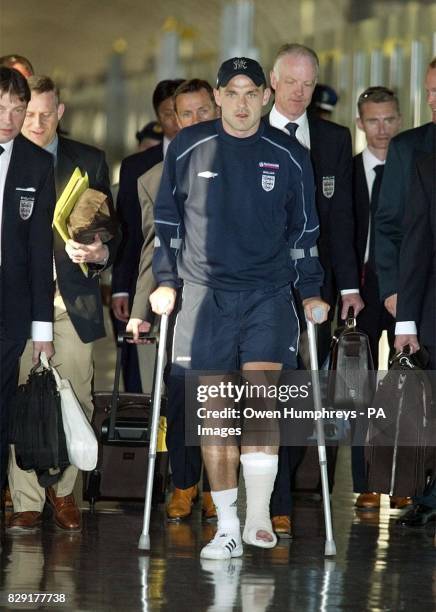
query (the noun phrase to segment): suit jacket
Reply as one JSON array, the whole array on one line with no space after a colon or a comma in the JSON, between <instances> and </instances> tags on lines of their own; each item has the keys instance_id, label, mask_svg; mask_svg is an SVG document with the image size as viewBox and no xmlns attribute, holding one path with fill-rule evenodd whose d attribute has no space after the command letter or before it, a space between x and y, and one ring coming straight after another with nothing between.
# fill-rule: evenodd
<instances>
[{"instance_id":1,"label":"suit jacket","mask_svg":"<svg viewBox=\"0 0 436 612\"><path fill-rule=\"evenodd\" d=\"M398 260L403 236L403 219L407 204L414 202L409 196L413 193L410 188L417 159L424 153L432 152L435 128L434 124L429 123L420 127L405 131L393 138L390 143L379 198L377 211L375 219L375 253L381 300L391 295L397 293L399 278Z\"/></svg>"},{"instance_id":2,"label":"suit jacket","mask_svg":"<svg viewBox=\"0 0 436 612\"><path fill-rule=\"evenodd\" d=\"M90 264L88 278L84 275L79 266L71 261L65 250L65 244L55 230L54 243L54 250L58 287L73 325L81 340L86 343L105 336L102 305L98 274L104 267ZM75 168L79 167L84 172L88 173L90 187L108 194L111 213L114 214L110 189L109 175L104 153L96 148L70 139L59 137L55 175L57 195L61 194ZM107 243L109 250L109 259L105 267L111 265L121 238L120 234Z\"/></svg>"},{"instance_id":3,"label":"suit jacket","mask_svg":"<svg viewBox=\"0 0 436 612\"><path fill-rule=\"evenodd\" d=\"M128 293L133 300L143 239L141 228L141 208L139 203L137 182L139 177L156 164L163 160L163 145L161 144L144 151L134 154L124 159L121 165L119 190L117 200L117 213L120 220L123 234L123 242L115 261L112 274L112 293Z\"/></svg>"},{"instance_id":4,"label":"suit jacket","mask_svg":"<svg viewBox=\"0 0 436 612\"><path fill-rule=\"evenodd\" d=\"M318 242L319 258L325 273L321 296L332 306L329 316L333 319L335 306L337 299L338 289L359 289L359 276L354 241L354 227L352 193L352 149L350 132L346 127L315 117L308 116L310 140L310 153L314 174L316 190L315 196L320 226L320 234Z\"/></svg>"},{"instance_id":5,"label":"suit jacket","mask_svg":"<svg viewBox=\"0 0 436 612\"><path fill-rule=\"evenodd\" d=\"M435 316L436 308L436 150L435 153L422 155L417 158L410 191L413 195L413 206L407 206L405 214L405 232L400 251L399 262L399 275L397 313L397 321L416 321L421 342L432 348L433 357L436 350L436 320Z\"/></svg>"},{"instance_id":6,"label":"suit jacket","mask_svg":"<svg viewBox=\"0 0 436 612\"><path fill-rule=\"evenodd\" d=\"M352 183L354 215L355 221L355 244L359 268L360 272L363 267L367 242L370 214L370 197L363 161L362 152L353 158L353 178Z\"/></svg>"},{"instance_id":7,"label":"suit jacket","mask_svg":"<svg viewBox=\"0 0 436 612\"><path fill-rule=\"evenodd\" d=\"M351 136L348 128L328 121L308 116L311 147L311 156L315 177L317 210L320 222L320 235L318 243L320 260L325 272L323 291L323 297L331 306L335 306L338 290L359 289L359 271L354 241L354 224L352 190L352 153Z\"/></svg>"},{"instance_id":8,"label":"suit jacket","mask_svg":"<svg viewBox=\"0 0 436 612\"><path fill-rule=\"evenodd\" d=\"M5 184L3 203L1 235L1 302L0 321L3 326L4 337L13 340L24 340L29 337L32 321L52 322L53 318L53 234L51 226L56 198L54 181L52 156L19 134L15 139Z\"/></svg>"},{"instance_id":9,"label":"suit jacket","mask_svg":"<svg viewBox=\"0 0 436 612\"><path fill-rule=\"evenodd\" d=\"M142 215L142 231L144 240L141 252L138 275L135 294L130 316L146 320L150 320L151 314L149 300L149 296L156 287L156 283L152 271L152 263L154 248L155 229L154 228L154 214L153 209L161 180L163 169L163 160L138 178L138 197L140 202Z\"/></svg>"}]
</instances>

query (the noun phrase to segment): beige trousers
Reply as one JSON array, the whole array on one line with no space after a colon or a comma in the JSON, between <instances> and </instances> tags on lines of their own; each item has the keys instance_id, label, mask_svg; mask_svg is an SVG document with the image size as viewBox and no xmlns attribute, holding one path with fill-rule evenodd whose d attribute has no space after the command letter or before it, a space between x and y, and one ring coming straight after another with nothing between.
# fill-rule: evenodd
<instances>
[{"instance_id":1,"label":"beige trousers","mask_svg":"<svg viewBox=\"0 0 436 612\"><path fill-rule=\"evenodd\" d=\"M69 379L87 417L91 419L93 410L92 397L93 357L93 343L83 343L77 334L66 311L62 299L59 295L55 298L54 329L54 343L56 352L52 360L53 365L57 367L61 377ZM23 471L17 466L13 446L11 448L8 473L9 485L15 512L34 511L42 511L45 501L45 491L39 484L34 471ZM78 472L77 467L69 466L58 483L54 486L57 496L63 497L72 493ZM25 381L32 366L32 343L29 341L23 354L20 367L20 383Z\"/></svg>"}]
</instances>

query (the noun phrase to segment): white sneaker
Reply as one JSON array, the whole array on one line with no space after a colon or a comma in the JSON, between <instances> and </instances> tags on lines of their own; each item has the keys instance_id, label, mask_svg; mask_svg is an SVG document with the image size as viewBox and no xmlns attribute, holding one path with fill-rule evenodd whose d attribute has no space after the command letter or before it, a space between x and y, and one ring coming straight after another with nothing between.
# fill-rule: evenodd
<instances>
[{"instance_id":1,"label":"white sneaker","mask_svg":"<svg viewBox=\"0 0 436 612\"><path fill-rule=\"evenodd\" d=\"M211 559L220 560L229 559L235 557L240 557L243 553L243 549L240 534L228 534L224 532L217 532L214 538L201 550L200 557L204 559Z\"/></svg>"}]
</instances>

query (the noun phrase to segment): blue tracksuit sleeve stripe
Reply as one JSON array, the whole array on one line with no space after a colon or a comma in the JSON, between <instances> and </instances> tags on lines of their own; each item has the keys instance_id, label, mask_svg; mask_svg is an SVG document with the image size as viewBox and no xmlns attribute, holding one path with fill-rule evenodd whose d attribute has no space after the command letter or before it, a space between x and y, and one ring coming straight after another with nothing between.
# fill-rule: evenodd
<instances>
[{"instance_id":1,"label":"blue tracksuit sleeve stripe","mask_svg":"<svg viewBox=\"0 0 436 612\"><path fill-rule=\"evenodd\" d=\"M177 258L183 239L183 221L182 206L179 200L176 187L176 166L174 149L170 146L167 151L162 178L155 205L155 228L156 238L152 266L153 272L158 286L166 286L177 288L181 285L177 270Z\"/></svg>"}]
</instances>

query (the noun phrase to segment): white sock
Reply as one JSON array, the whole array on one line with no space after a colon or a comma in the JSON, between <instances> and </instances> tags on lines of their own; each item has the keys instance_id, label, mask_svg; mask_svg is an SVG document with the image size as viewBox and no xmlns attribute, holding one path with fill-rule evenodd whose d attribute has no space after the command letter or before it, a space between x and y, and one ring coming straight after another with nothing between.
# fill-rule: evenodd
<instances>
[{"instance_id":1,"label":"white sock","mask_svg":"<svg viewBox=\"0 0 436 612\"><path fill-rule=\"evenodd\" d=\"M270 512L269 508L270 500L273 489L278 467L278 455L272 455L261 452L242 454L240 460L242 464L246 490L247 509L246 514L246 523L257 521L261 523L270 522Z\"/></svg>"},{"instance_id":2,"label":"white sock","mask_svg":"<svg viewBox=\"0 0 436 612\"><path fill-rule=\"evenodd\" d=\"M236 488L220 491L211 491L212 498L216 508L218 520L218 532L224 532L234 534L240 534L240 526L237 514L237 497L238 489Z\"/></svg>"}]
</instances>

